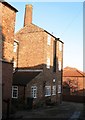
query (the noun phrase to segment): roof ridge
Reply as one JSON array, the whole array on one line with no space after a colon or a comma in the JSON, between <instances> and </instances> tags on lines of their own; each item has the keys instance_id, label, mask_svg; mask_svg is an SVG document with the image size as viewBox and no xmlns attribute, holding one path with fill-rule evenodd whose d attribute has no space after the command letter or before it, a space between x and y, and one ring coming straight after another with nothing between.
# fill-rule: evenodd
<instances>
[{"instance_id":1,"label":"roof ridge","mask_svg":"<svg viewBox=\"0 0 85 120\"><path fill-rule=\"evenodd\" d=\"M30 25L32 25L38 27L36 28L42 29L43 32L44 30L44 29L32 23L29 24L29 25L25 26L24 26L14 34L17 35L20 31L24 29Z\"/></svg>"},{"instance_id":2,"label":"roof ridge","mask_svg":"<svg viewBox=\"0 0 85 120\"><path fill-rule=\"evenodd\" d=\"M84 75L85 74L81 71L77 69L77 73L78 71L83 77ZM82 72L82 73L81 74L81 72Z\"/></svg>"}]
</instances>

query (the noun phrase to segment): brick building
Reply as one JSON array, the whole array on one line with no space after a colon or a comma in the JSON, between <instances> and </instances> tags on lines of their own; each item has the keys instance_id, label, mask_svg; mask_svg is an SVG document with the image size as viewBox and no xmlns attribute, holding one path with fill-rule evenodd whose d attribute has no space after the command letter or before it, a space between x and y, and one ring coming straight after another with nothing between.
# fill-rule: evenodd
<instances>
[{"instance_id":1,"label":"brick building","mask_svg":"<svg viewBox=\"0 0 85 120\"><path fill-rule=\"evenodd\" d=\"M13 70L13 62L12 64L13 56L13 49L14 37L15 23L15 19L17 10L12 6L8 3L2 0L0 0L0 34L1 32L0 39L0 53L1 51L0 58L0 65L2 69L2 101L3 99L2 103L2 107L3 114L4 116L4 112L6 116L7 108L7 104L10 104L11 100L11 94L12 96L11 92L12 86Z\"/></svg>"},{"instance_id":2,"label":"brick building","mask_svg":"<svg viewBox=\"0 0 85 120\"><path fill-rule=\"evenodd\" d=\"M64 67L63 74L63 100L71 101L78 102L85 102L85 73L75 68L67 67L65 69Z\"/></svg>"},{"instance_id":3,"label":"brick building","mask_svg":"<svg viewBox=\"0 0 85 120\"><path fill-rule=\"evenodd\" d=\"M62 86L62 77L63 59L63 42L58 38L57 38L51 34L47 31L39 27L32 23L32 5L26 5L25 12L24 23L24 27L18 31L15 35L14 48L14 68L13 81L12 94L12 98L20 99L24 99L27 103L27 98L31 97L35 99L33 101L34 103L35 104L41 102L46 102L47 98L48 99L52 102L61 102Z\"/></svg>"}]
</instances>

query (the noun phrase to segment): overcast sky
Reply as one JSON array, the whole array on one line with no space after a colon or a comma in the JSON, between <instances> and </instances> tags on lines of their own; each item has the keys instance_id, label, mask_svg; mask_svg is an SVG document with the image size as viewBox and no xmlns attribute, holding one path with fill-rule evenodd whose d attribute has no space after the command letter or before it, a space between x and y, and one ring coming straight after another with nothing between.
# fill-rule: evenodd
<instances>
[{"instance_id":1,"label":"overcast sky","mask_svg":"<svg viewBox=\"0 0 85 120\"><path fill-rule=\"evenodd\" d=\"M83 3L81 2L8 2L12 5L18 10L18 12L16 16L16 24L15 31L17 31L21 28L23 27L24 18L25 6L27 4L32 4L33 6L33 23L42 28L46 30L62 40L64 43L64 53L63 58L64 56L63 63L63 67L70 66L70 67L74 67L78 69L83 71Z\"/></svg>"}]
</instances>

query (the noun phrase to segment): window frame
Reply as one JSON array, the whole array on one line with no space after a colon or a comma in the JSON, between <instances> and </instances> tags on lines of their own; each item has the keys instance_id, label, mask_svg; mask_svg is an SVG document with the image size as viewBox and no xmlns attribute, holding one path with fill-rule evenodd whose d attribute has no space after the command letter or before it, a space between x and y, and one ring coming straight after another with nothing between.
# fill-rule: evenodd
<instances>
[{"instance_id":1,"label":"window frame","mask_svg":"<svg viewBox=\"0 0 85 120\"><path fill-rule=\"evenodd\" d=\"M58 69L59 67L59 71L61 71L62 67L62 62L60 61L58 62L59 66Z\"/></svg>"},{"instance_id":2,"label":"window frame","mask_svg":"<svg viewBox=\"0 0 85 120\"><path fill-rule=\"evenodd\" d=\"M17 50L18 44L15 40L14 42L13 50L16 54Z\"/></svg>"},{"instance_id":3,"label":"window frame","mask_svg":"<svg viewBox=\"0 0 85 120\"><path fill-rule=\"evenodd\" d=\"M52 95L56 95L56 85L53 85L52 88Z\"/></svg>"},{"instance_id":4,"label":"window frame","mask_svg":"<svg viewBox=\"0 0 85 120\"><path fill-rule=\"evenodd\" d=\"M59 51L62 51L62 44L63 43L59 42Z\"/></svg>"},{"instance_id":5,"label":"window frame","mask_svg":"<svg viewBox=\"0 0 85 120\"><path fill-rule=\"evenodd\" d=\"M50 69L50 58L48 56L47 61L46 67L49 69Z\"/></svg>"},{"instance_id":6,"label":"window frame","mask_svg":"<svg viewBox=\"0 0 85 120\"><path fill-rule=\"evenodd\" d=\"M51 90L51 86L45 86L45 92L45 97L50 96L51 96ZM48 92L46 91L47 89L46 88L49 88L50 92ZM50 94L46 94L49 93L50 93Z\"/></svg>"},{"instance_id":7,"label":"window frame","mask_svg":"<svg viewBox=\"0 0 85 120\"><path fill-rule=\"evenodd\" d=\"M12 86L12 98L13 98L17 99L18 97L18 86ZM16 98L14 95L14 89L16 92ZM17 88L14 88L15 87Z\"/></svg>"},{"instance_id":8,"label":"window frame","mask_svg":"<svg viewBox=\"0 0 85 120\"><path fill-rule=\"evenodd\" d=\"M48 34L47 39L47 45L49 45L50 47L51 43L51 35Z\"/></svg>"},{"instance_id":9,"label":"window frame","mask_svg":"<svg viewBox=\"0 0 85 120\"><path fill-rule=\"evenodd\" d=\"M31 94L32 98L37 98L37 86L31 86Z\"/></svg>"}]
</instances>

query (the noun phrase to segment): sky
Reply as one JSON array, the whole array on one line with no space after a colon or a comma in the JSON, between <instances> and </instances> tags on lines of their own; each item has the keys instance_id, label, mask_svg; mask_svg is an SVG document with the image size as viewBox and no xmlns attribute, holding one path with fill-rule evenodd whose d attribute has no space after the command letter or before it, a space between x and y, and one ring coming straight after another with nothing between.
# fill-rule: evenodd
<instances>
[{"instance_id":1,"label":"sky","mask_svg":"<svg viewBox=\"0 0 85 120\"><path fill-rule=\"evenodd\" d=\"M65 67L67 66L76 68L82 71L83 71L83 2L30 2L26 1L28 2L8 2L15 7L18 11L16 15L15 32L19 30L19 29L23 27L24 20L25 6L27 4L32 4L33 6L33 23L42 28L46 30L51 33L58 38L60 38L60 40L64 42L63 62L63 67Z\"/></svg>"}]
</instances>

